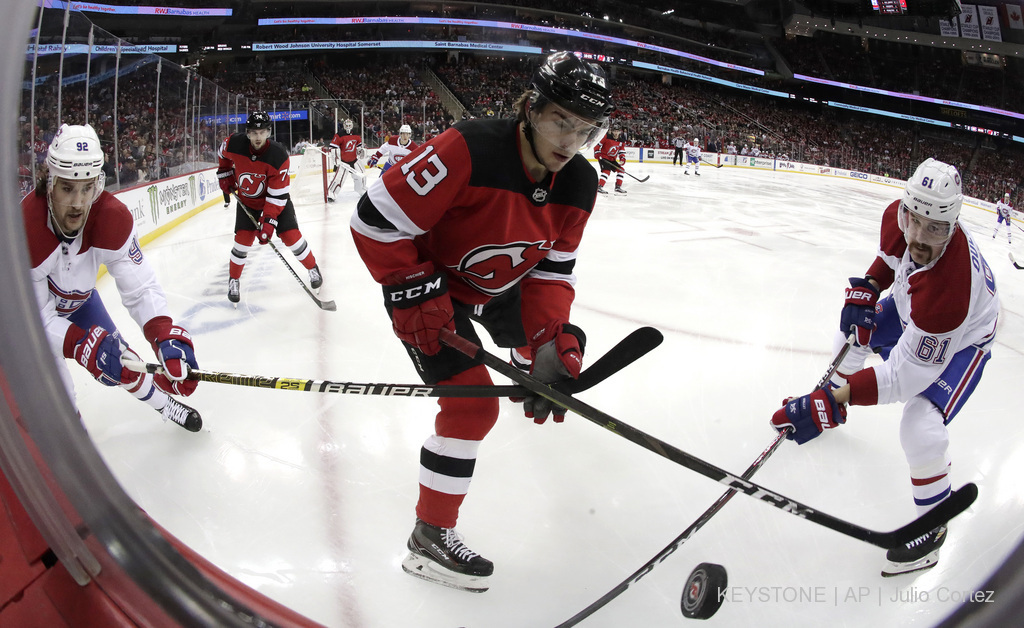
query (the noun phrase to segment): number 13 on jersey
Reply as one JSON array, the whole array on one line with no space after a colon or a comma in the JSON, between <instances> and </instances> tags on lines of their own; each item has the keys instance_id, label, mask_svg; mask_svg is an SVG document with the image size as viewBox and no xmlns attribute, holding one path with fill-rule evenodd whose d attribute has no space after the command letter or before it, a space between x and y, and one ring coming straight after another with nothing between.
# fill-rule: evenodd
<instances>
[{"instance_id":1,"label":"number 13 on jersey","mask_svg":"<svg viewBox=\"0 0 1024 628\"><path fill-rule=\"evenodd\" d=\"M410 187L420 196L425 196L448 175L448 169L434 151L434 146L427 146L421 153L411 160L407 159L401 161L401 171ZM414 169L418 163L426 159L426 163L418 171Z\"/></svg>"}]
</instances>

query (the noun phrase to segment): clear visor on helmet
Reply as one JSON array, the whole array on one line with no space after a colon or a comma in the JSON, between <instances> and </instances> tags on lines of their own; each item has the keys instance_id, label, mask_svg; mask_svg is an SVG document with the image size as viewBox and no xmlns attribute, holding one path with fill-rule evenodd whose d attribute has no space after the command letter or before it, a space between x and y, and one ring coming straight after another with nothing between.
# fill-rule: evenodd
<instances>
[{"instance_id":1,"label":"clear visor on helmet","mask_svg":"<svg viewBox=\"0 0 1024 628\"><path fill-rule=\"evenodd\" d=\"M539 137L554 145L558 150L571 154L590 149L604 137L608 130L608 120L597 121L580 117L555 104L548 104L540 113L532 106L529 111L529 117L535 138Z\"/></svg>"},{"instance_id":2,"label":"clear visor on helmet","mask_svg":"<svg viewBox=\"0 0 1024 628\"><path fill-rule=\"evenodd\" d=\"M954 225L948 222L933 220L916 213L908 207L905 203L901 203L899 214L899 226L907 238L916 242L932 246L938 246L944 244L952 234Z\"/></svg>"}]
</instances>

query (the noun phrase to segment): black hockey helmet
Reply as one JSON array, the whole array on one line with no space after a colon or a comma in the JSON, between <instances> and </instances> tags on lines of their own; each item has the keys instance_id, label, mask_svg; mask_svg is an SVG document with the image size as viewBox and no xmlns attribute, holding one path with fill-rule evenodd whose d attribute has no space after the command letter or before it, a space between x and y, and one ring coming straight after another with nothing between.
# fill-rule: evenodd
<instances>
[{"instance_id":1,"label":"black hockey helmet","mask_svg":"<svg viewBox=\"0 0 1024 628\"><path fill-rule=\"evenodd\" d=\"M547 57L534 75L531 86L539 98L543 98L581 117L597 121L601 123L606 122L614 108L611 104L610 92L604 72L600 67L583 61L570 52L555 52ZM542 104L539 99L534 106Z\"/></svg>"},{"instance_id":2,"label":"black hockey helmet","mask_svg":"<svg viewBox=\"0 0 1024 628\"><path fill-rule=\"evenodd\" d=\"M249 114L246 124L246 130L263 129L271 130L273 123L268 113L263 110L256 110Z\"/></svg>"}]
</instances>

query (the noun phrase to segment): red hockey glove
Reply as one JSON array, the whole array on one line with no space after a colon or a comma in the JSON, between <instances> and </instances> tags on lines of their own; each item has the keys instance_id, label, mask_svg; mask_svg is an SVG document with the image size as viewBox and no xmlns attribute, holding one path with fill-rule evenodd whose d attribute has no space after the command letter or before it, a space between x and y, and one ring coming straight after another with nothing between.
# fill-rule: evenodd
<instances>
[{"instance_id":1,"label":"red hockey glove","mask_svg":"<svg viewBox=\"0 0 1024 628\"><path fill-rule=\"evenodd\" d=\"M783 407L775 412L771 420L772 426L779 431L791 428L787 438L802 444L818 436L825 429L830 429L846 422L847 411L845 404L838 404L831 391L826 387L800 397L786 399Z\"/></svg>"},{"instance_id":2,"label":"red hockey glove","mask_svg":"<svg viewBox=\"0 0 1024 628\"><path fill-rule=\"evenodd\" d=\"M261 245L267 244L270 240L279 222L274 218L264 215L261 221L257 235L257 239Z\"/></svg>"},{"instance_id":3,"label":"red hockey glove","mask_svg":"<svg viewBox=\"0 0 1024 628\"><path fill-rule=\"evenodd\" d=\"M195 392L198 381L186 379L190 369L199 369L194 353L194 348L190 334L183 328L172 323L171 319L165 316L159 316L150 320L143 328L144 335L149 340L163 367L164 373L155 375L154 382L160 389L172 394L187 396Z\"/></svg>"},{"instance_id":4,"label":"red hockey glove","mask_svg":"<svg viewBox=\"0 0 1024 628\"><path fill-rule=\"evenodd\" d=\"M107 386L114 386L133 383L139 378L140 374L123 367L121 363L122 353L128 353L129 358L138 358L121 339L118 332L111 333L102 327L95 325L73 346L73 358L88 371L98 381Z\"/></svg>"},{"instance_id":5,"label":"red hockey glove","mask_svg":"<svg viewBox=\"0 0 1024 628\"><path fill-rule=\"evenodd\" d=\"M626 158L624 153L620 152L617 157L617 162L618 160L619 165L624 165L626 162Z\"/></svg>"},{"instance_id":6,"label":"red hockey glove","mask_svg":"<svg viewBox=\"0 0 1024 628\"><path fill-rule=\"evenodd\" d=\"M571 378L577 380L582 368L582 359L587 338L580 328L559 318L548 322L541 331L537 332L530 343L534 356L530 373L542 382L550 384ZM539 395L526 396L524 403L524 413L527 418L532 418L536 424L543 424L550 413L557 424L563 421L566 409Z\"/></svg>"},{"instance_id":7,"label":"red hockey glove","mask_svg":"<svg viewBox=\"0 0 1024 628\"><path fill-rule=\"evenodd\" d=\"M865 278L850 278L850 288L845 289L845 302L841 314L840 330L846 335L856 330L856 343L861 346L867 346L875 326L876 305L879 297L879 291Z\"/></svg>"},{"instance_id":8,"label":"red hockey glove","mask_svg":"<svg viewBox=\"0 0 1024 628\"><path fill-rule=\"evenodd\" d=\"M223 171L219 170L217 171L218 183L224 194L226 199L227 199L232 192L237 189L236 181L233 169Z\"/></svg>"},{"instance_id":9,"label":"red hockey glove","mask_svg":"<svg viewBox=\"0 0 1024 628\"><path fill-rule=\"evenodd\" d=\"M398 272L387 278L389 283L383 286L384 297L391 311L394 332L402 341L416 348L426 355L436 355L442 347L439 339L440 329L445 328L455 332L454 312L450 297L447 292L446 276L441 272L434 272L434 264L427 262L413 268Z\"/></svg>"}]
</instances>

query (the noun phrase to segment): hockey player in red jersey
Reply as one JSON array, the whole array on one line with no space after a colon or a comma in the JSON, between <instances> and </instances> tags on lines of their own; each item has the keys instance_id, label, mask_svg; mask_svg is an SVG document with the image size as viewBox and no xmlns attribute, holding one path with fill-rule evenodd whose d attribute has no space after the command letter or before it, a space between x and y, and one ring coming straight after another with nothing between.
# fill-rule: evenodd
<instances>
[{"instance_id":1,"label":"hockey player in red jersey","mask_svg":"<svg viewBox=\"0 0 1024 628\"><path fill-rule=\"evenodd\" d=\"M601 171L600 175L598 192L604 194L609 193L603 188L612 171L616 172L615 192L621 194L627 194L622 187L624 176L622 167L625 163L625 150L624 143L621 138L621 127L617 124L612 127L609 136L604 138L594 147L594 155L598 162Z\"/></svg>"},{"instance_id":2,"label":"hockey player in red jersey","mask_svg":"<svg viewBox=\"0 0 1024 628\"><path fill-rule=\"evenodd\" d=\"M230 255L228 297L233 304L240 301L240 278L249 252L255 239L262 245L267 243L276 231L280 239L309 272L310 286L315 290L322 285L322 277L314 255L299 229L294 207L290 198L289 153L283 145L270 139L272 120L266 111L254 111L248 116L245 133L234 133L223 141L218 151L219 163L217 174L220 187L226 196L237 190L234 245Z\"/></svg>"},{"instance_id":3,"label":"hockey player in red jersey","mask_svg":"<svg viewBox=\"0 0 1024 628\"><path fill-rule=\"evenodd\" d=\"M411 140L412 130L409 125L403 124L400 128L397 137L393 136L373 154L369 160L368 165L372 167L376 166L381 158L385 159L381 170L386 171L392 166L402 159L418 147L416 143Z\"/></svg>"},{"instance_id":4,"label":"hockey player in red jersey","mask_svg":"<svg viewBox=\"0 0 1024 628\"><path fill-rule=\"evenodd\" d=\"M354 127L353 120L345 119L342 124L345 135L336 134L330 144L331 153L335 166L334 175L328 187L328 202L334 202L347 175L351 174L355 191L361 194L365 189L365 176L364 169L356 162L364 156L364 150L361 136L352 133Z\"/></svg>"},{"instance_id":5,"label":"hockey player in red jersey","mask_svg":"<svg viewBox=\"0 0 1024 628\"><path fill-rule=\"evenodd\" d=\"M168 394L188 396L196 389L196 381L186 379L189 368L198 368L190 333L172 321L164 293L139 246L134 219L125 204L103 189L105 177L102 171L104 156L93 127L63 124L46 151L46 178L21 201L32 268L30 273L46 336L56 356L75 360L105 386L120 386L168 419L195 433L202 428L201 414ZM95 288L101 264L114 277L121 300L150 343L165 372L153 376L132 371L122 365L122 359L141 361L120 335ZM57 362L69 394L74 394L71 377L63 358Z\"/></svg>"},{"instance_id":6,"label":"hockey player in red jersey","mask_svg":"<svg viewBox=\"0 0 1024 628\"><path fill-rule=\"evenodd\" d=\"M579 376L586 336L569 322L575 282L573 270L580 241L596 199L597 175L582 153L603 138L612 107L603 71L565 51L547 57L515 104L516 119L480 119L461 122L413 152L371 185L359 202L351 224L356 247L374 279L383 286L384 306L424 383L491 385L488 370L438 341L443 327L479 343L473 321L482 325L499 346L513 348L516 362L547 383ZM467 548L453 529L470 484L480 442L495 423L499 408L498 399L441 398L433 435L422 445L420 461L420 490L415 522L403 568L412 575L464 590L485 591L494 564ZM566 411L537 396L524 400L525 415L542 424L550 413L560 423Z\"/></svg>"},{"instance_id":7,"label":"hockey player in red jersey","mask_svg":"<svg viewBox=\"0 0 1024 628\"><path fill-rule=\"evenodd\" d=\"M899 436L909 468L912 494L919 516L949 496L951 491L948 423L953 420L976 388L994 344L1000 307L994 277L968 230L958 220L963 198L960 175L954 166L929 158L917 167L901 198L891 203L883 212L878 253L864 277L851 278L834 343L837 352L849 333L856 333L855 344L841 364L831 386L788 401L771 419L776 430L792 429L788 437L802 444L847 421L846 405L873 405L904 402ZM930 568L937 563L939 548L945 540L945 524L901 547L888 551L884 577ZM864 368L866 358L876 352L883 358L882 364Z\"/></svg>"}]
</instances>

